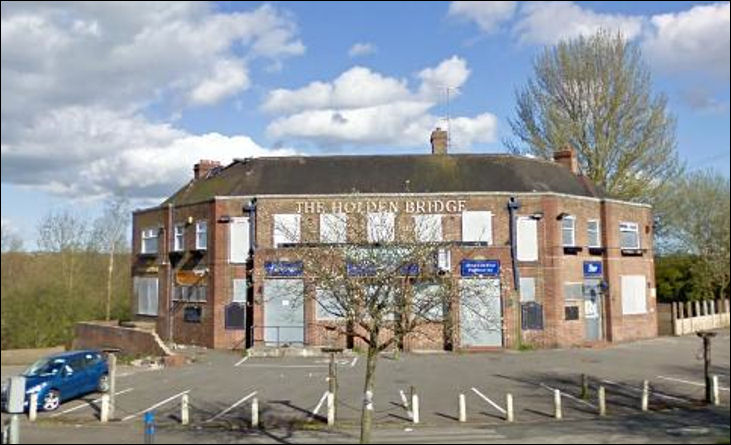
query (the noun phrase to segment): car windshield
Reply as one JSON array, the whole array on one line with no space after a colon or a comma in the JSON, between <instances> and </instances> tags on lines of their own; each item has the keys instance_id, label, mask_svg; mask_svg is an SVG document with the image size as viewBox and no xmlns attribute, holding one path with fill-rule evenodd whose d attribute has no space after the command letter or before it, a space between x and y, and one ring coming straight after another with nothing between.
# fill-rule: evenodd
<instances>
[{"instance_id":1,"label":"car windshield","mask_svg":"<svg viewBox=\"0 0 731 445\"><path fill-rule=\"evenodd\" d=\"M64 359L60 359L56 358L54 359L44 358L38 360L23 372L23 376L36 376L53 375L59 372L59 371L63 366L66 363Z\"/></svg>"}]
</instances>

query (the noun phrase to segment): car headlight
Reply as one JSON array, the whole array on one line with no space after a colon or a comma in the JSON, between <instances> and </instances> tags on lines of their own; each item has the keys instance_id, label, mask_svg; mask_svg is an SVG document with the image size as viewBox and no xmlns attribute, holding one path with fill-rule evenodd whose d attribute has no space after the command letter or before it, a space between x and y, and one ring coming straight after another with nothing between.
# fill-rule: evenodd
<instances>
[{"instance_id":1,"label":"car headlight","mask_svg":"<svg viewBox=\"0 0 731 445\"><path fill-rule=\"evenodd\" d=\"M29 394L40 392L41 390L45 385L45 383L41 383L26 389L26 393Z\"/></svg>"}]
</instances>

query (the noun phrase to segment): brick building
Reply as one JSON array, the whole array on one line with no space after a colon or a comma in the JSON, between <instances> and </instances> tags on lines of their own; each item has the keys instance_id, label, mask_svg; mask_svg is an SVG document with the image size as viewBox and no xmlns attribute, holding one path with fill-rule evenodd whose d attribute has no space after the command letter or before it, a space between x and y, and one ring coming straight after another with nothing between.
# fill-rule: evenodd
<instances>
[{"instance_id":1,"label":"brick building","mask_svg":"<svg viewBox=\"0 0 731 445\"><path fill-rule=\"evenodd\" d=\"M213 161L201 161L194 166L194 178L160 206L133 212L133 307L138 318L155 320L159 335L168 341L218 348L241 348L278 341L316 346L333 342L322 329L331 321L320 315L312 297L315 287L303 279L303 270L292 259L299 245L364 242L352 239L353 227L366 227L378 216L390 219L393 238L408 230L416 217L433 221L441 247L436 259L447 274L464 283L492 284L489 297L501 315L497 324L477 329L460 326L459 307L448 314L457 326L447 339L436 330L433 336L413 341L406 346L415 349L450 349L513 348L522 342L542 347L582 345L600 342L617 342L656 336L656 305L652 241L652 218L650 206L610 199L580 174L573 150L555 152L554 162L500 154L449 154L446 150L446 133L437 129L432 135L432 154L424 155L294 157L239 159L224 167ZM344 239L333 240L322 224L334 215L343 215ZM286 308L293 288L305 303L297 308ZM278 230L275 222L293 229L285 234ZM297 285L283 291L282 282Z\"/></svg>"}]
</instances>

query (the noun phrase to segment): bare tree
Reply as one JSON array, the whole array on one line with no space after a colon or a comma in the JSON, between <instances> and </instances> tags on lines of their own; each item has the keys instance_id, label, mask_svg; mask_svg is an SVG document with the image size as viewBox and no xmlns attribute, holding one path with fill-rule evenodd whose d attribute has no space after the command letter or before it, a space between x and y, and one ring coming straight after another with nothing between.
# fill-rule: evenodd
<instances>
[{"instance_id":1,"label":"bare tree","mask_svg":"<svg viewBox=\"0 0 731 445\"><path fill-rule=\"evenodd\" d=\"M105 305L105 319L109 322L111 315L111 309L114 269L114 260L115 254L123 250L127 245L128 241L127 236L127 232L130 222L130 208L129 201L123 197L116 197L107 202L103 214L95 221L91 239L93 244L96 244L96 250L102 252L106 252L108 257L107 266L106 294Z\"/></svg>"},{"instance_id":2,"label":"bare tree","mask_svg":"<svg viewBox=\"0 0 731 445\"><path fill-rule=\"evenodd\" d=\"M432 337L435 328L451 326L454 316L451 311L457 304L458 284L449 270L439 269L437 258L440 251L449 247L433 234L437 229L441 234L441 220L415 216L409 230L396 230L393 213L372 213L367 215L350 214L346 223L344 214L330 214L318 223L308 217L290 224L275 222L275 244L279 239L292 248L291 257L301 261L306 281L315 287L314 296L317 311L328 315L329 329L337 331L338 336L352 338L366 349L366 369L361 417L361 444L370 442L373 423L373 399L377 361L380 353L389 349L398 350L409 338ZM476 304L469 313L488 324L500 319L499 308L496 313L480 303L483 293L478 287L462 286L459 293L464 301L466 293L474 292L474 297L468 299ZM300 247L300 226L303 233L319 233L326 242ZM303 305L306 298L299 288L290 295L302 295L302 301L289 301L290 306Z\"/></svg>"},{"instance_id":3,"label":"bare tree","mask_svg":"<svg viewBox=\"0 0 731 445\"><path fill-rule=\"evenodd\" d=\"M675 120L666 109L666 98L662 95L653 95L650 72L643 62L640 49L619 34L614 35L602 30L593 36L564 41L546 49L534 62L534 78L529 80L526 87L516 93L516 117L509 121L516 139L505 141L514 152L526 152L549 160L554 150L570 146L576 150L581 169L592 181L614 197L656 203L663 195L667 181L677 176L681 169L675 149Z\"/></svg>"},{"instance_id":4,"label":"bare tree","mask_svg":"<svg viewBox=\"0 0 731 445\"><path fill-rule=\"evenodd\" d=\"M66 281L67 291L69 295L73 292L75 275L78 265L78 253L88 246L88 225L85 219L69 210L63 210L55 212L49 212L39 223L38 243L41 250L59 254L62 261L63 275Z\"/></svg>"},{"instance_id":5,"label":"bare tree","mask_svg":"<svg viewBox=\"0 0 731 445\"><path fill-rule=\"evenodd\" d=\"M0 249L3 253L8 252L16 252L21 250L23 246L22 238L18 235L17 231L7 222L3 219L1 229L1 247Z\"/></svg>"}]
</instances>

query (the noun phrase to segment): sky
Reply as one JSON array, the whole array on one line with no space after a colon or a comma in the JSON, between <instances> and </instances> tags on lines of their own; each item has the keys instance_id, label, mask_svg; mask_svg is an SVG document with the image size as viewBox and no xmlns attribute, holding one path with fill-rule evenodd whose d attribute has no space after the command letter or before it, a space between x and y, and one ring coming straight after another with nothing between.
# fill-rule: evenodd
<instances>
[{"instance_id":1,"label":"sky","mask_svg":"<svg viewBox=\"0 0 731 445\"><path fill-rule=\"evenodd\" d=\"M428 153L430 131L450 119L453 152L505 152L504 141L512 136L507 120L514 117L515 93L531 76L533 59L543 48L562 39L591 34L602 28L620 31L640 47L653 76L653 91L667 95L669 111L677 118L677 152L690 169L712 169L729 176L729 2L458 2L228 2L210 3L2 2L1 159L2 229L24 238L26 248L34 249L38 222L48 212L67 209L93 218L111 196L126 195L136 208L156 205L190 179L194 162L203 158L227 163L236 158L306 154Z\"/></svg>"}]
</instances>

